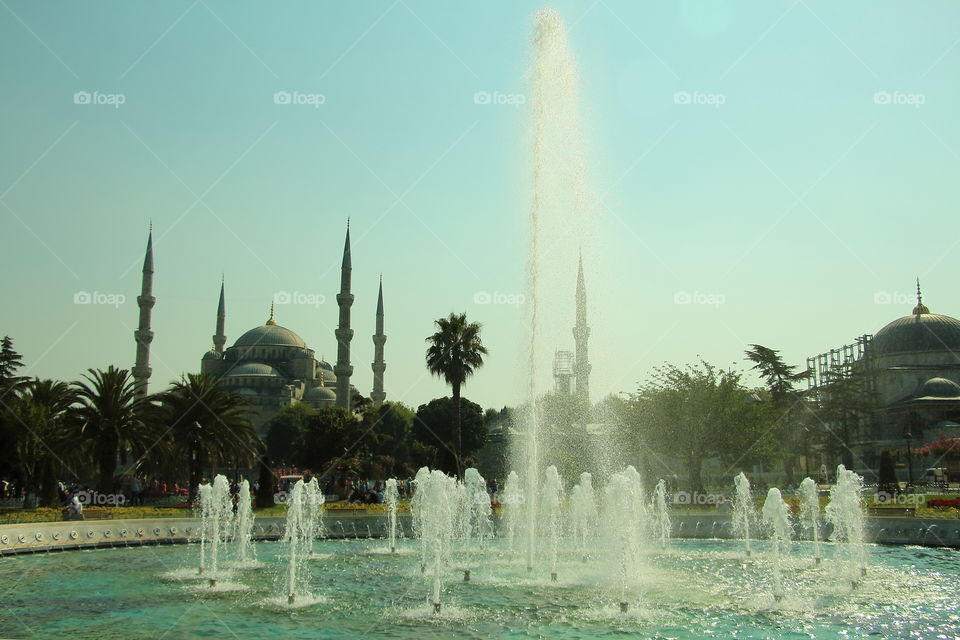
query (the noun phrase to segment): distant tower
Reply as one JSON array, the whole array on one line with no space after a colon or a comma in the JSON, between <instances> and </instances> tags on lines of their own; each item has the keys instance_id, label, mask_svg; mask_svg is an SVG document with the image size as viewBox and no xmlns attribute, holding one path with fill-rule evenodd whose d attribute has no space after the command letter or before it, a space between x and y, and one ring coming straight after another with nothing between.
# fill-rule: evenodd
<instances>
[{"instance_id":1,"label":"distant tower","mask_svg":"<svg viewBox=\"0 0 960 640\"><path fill-rule=\"evenodd\" d=\"M151 224L142 272L142 284L141 293L137 298L139 309L139 322L138 327L134 332L136 347L136 358L132 373L134 381L136 395L140 397L146 396L148 392L148 382L151 375L151 369L149 365L150 355L150 345L154 336L151 326L151 313L157 299L152 295L152 287L154 270L152 240L152 224Z\"/></svg>"},{"instance_id":2,"label":"distant tower","mask_svg":"<svg viewBox=\"0 0 960 640\"><path fill-rule=\"evenodd\" d=\"M224 282L222 278L217 314L216 327L216 334L213 336L214 350L217 354L223 354L226 337L224 333L225 329L225 301Z\"/></svg>"},{"instance_id":3,"label":"distant tower","mask_svg":"<svg viewBox=\"0 0 960 640\"><path fill-rule=\"evenodd\" d=\"M353 368L350 363L350 343L354 333L350 326L351 307L354 301L354 297L351 293L351 276L352 270L350 248L349 221L348 219L346 236L341 269L341 288L336 298L339 309L339 324L335 334L338 344L337 359L334 369L334 373L336 377L336 406L350 410L351 406L350 389L350 378L353 372Z\"/></svg>"},{"instance_id":4,"label":"distant tower","mask_svg":"<svg viewBox=\"0 0 960 640\"><path fill-rule=\"evenodd\" d=\"M588 353L588 341L591 329L587 326L586 315L586 293L582 261L582 255L579 260L576 290L576 321L573 333L575 340L575 356L574 371L576 382L576 393L581 396L589 402L589 377L591 370Z\"/></svg>"},{"instance_id":5,"label":"distant tower","mask_svg":"<svg viewBox=\"0 0 960 640\"><path fill-rule=\"evenodd\" d=\"M555 381L555 390L560 394L570 395L572 391L572 384L574 373L574 356L573 352L565 350L557 350L555 354L553 368L553 373Z\"/></svg>"},{"instance_id":6,"label":"distant tower","mask_svg":"<svg viewBox=\"0 0 960 640\"><path fill-rule=\"evenodd\" d=\"M378 296L376 315L376 334L372 337L375 347L375 358L372 364L372 368L374 375L373 390L371 394L371 398L375 404L382 404L386 396L383 386L383 376L386 366L383 358L384 354L384 345L387 338L383 332L384 319L382 285L382 276L381 274Z\"/></svg>"}]
</instances>

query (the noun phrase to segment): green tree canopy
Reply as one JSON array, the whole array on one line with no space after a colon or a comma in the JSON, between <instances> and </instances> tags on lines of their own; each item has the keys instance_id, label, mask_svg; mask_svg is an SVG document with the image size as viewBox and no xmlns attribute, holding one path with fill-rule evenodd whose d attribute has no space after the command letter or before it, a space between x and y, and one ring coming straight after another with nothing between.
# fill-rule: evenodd
<instances>
[{"instance_id":1,"label":"green tree canopy","mask_svg":"<svg viewBox=\"0 0 960 640\"><path fill-rule=\"evenodd\" d=\"M457 455L470 456L482 447L486 439L487 432L483 419L483 411L481 407L465 398L461 398L461 426L459 434L462 440L462 448L458 455L455 443L458 434L451 418L451 408L454 400L448 396L432 400L418 408L413 428L414 438L425 444L437 447L436 459L430 466L438 468L450 473L455 473L461 470Z\"/></svg>"}]
</instances>

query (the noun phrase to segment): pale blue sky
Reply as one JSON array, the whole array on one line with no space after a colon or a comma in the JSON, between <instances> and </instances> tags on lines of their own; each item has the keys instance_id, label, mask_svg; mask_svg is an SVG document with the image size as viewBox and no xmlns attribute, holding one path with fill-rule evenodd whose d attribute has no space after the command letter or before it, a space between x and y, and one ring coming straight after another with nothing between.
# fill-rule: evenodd
<instances>
[{"instance_id":1,"label":"pale blue sky","mask_svg":"<svg viewBox=\"0 0 960 640\"><path fill-rule=\"evenodd\" d=\"M214 0L55 2L4 0L0 4L0 216L3 232L0 334L11 334L35 376L75 379L88 367L131 366L139 274L149 219L154 222L157 262L153 389L198 366L211 341L220 273L226 274L228 343L266 319L271 298L278 290L326 296L326 304L278 306L277 319L329 360L335 359L334 304L345 220L350 215L354 241L354 383L368 394L377 275L384 272L388 398L416 405L447 392L423 367L424 340L433 319L456 309L483 323L490 360L464 392L486 407L518 402L519 311L508 305L476 305L475 293L522 291L529 169L525 140L530 113L522 106L474 103L476 91L525 94L534 2L387 1L262 3ZM666 2L550 2L565 18L582 76L582 111L592 184L602 198L600 258L589 262L594 396L632 389L655 364L704 358L722 364L740 360L748 342L779 348L795 363L910 312L914 276L920 275L931 310L960 316L956 294L958 171L960 167L960 6L952 2ZM322 106L274 104L276 91L324 95ZM123 94L122 106L73 103L77 91ZM124 295L120 306L73 304L78 291ZM674 303L679 292L722 296L719 306ZM575 256L555 267L569 272L572 325ZM676 104L676 92L688 92L692 101L723 104ZM556 338L557 347L573 347L569 332Z\"/></svg>"}]
</instances>

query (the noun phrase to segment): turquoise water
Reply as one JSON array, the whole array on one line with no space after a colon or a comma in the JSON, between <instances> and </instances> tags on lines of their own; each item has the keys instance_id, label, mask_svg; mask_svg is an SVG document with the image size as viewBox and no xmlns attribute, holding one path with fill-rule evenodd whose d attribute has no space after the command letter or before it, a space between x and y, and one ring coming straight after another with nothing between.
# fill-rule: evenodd
<instances>
[{"instance_id":1,"label":"turquoise water","mask_svg":"<svg viewBox=\"0 0 960 640\"><path fill-rule=\"evenodd\" d=\"M558 583L550 583L548 573L528 574L502 545L449 568L443 596L445 610L436 618L425 601L429 590L411 541L397 555L383 554L384 541L319 541L314 548L319 557L309 562L314 592L326 602L292 610L268 601L279 594L281 544L258 543L257 554L265 568L234 572L229 579L249 591L215 593L198 581L174 579L179 573L192 575L198 552L196 545L94 550L0 559L0 638L232 638L236 639L285 638L930 638L960 638L960 554L954 550L907 547L868 547L870 570L857 590L839 578L836 564L827 560L818 569L811 560L808 545L794 544L792 556L781 563L789 596L777 604L770 595L769 566L761 545L752 558L744 558L737 544L721 541L675 541L669 551L647 557L647 569L624 597L632 603L626 616L616 607L621 595L602 562L570 557L560 563ZM471 582L462 583L462 566L472 568Z\"/></svg>"}]
</instances>

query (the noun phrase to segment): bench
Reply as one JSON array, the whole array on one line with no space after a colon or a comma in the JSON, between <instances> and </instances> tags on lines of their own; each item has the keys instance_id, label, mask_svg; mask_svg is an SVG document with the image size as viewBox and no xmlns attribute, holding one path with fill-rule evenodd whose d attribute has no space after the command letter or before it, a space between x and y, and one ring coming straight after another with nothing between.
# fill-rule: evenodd
<instances>
[{"instance_id":1,"label":"bench","mask_svg":"<svg viewBox=\"0 0 960 640\"><path fill-rule=\"evenodd\" d=\"M867 511L868 515L875 516L902 517L914 517L916 509L913 507L868 507Z\"/></svg>"}]
</instances>

